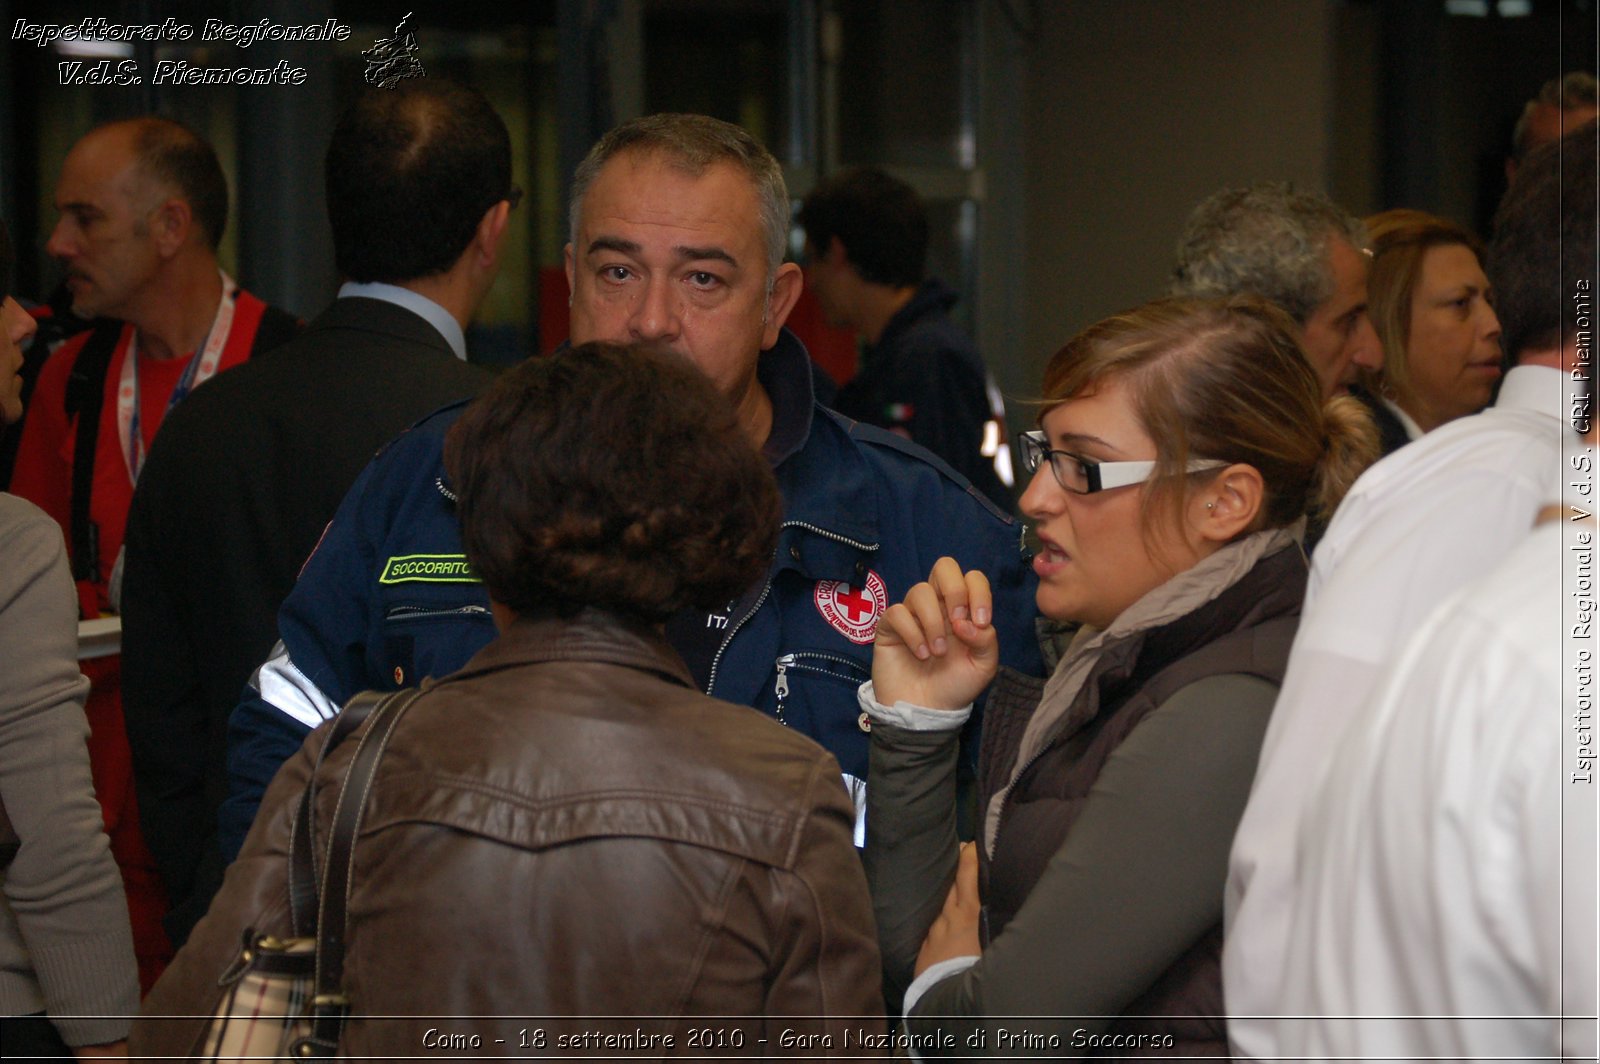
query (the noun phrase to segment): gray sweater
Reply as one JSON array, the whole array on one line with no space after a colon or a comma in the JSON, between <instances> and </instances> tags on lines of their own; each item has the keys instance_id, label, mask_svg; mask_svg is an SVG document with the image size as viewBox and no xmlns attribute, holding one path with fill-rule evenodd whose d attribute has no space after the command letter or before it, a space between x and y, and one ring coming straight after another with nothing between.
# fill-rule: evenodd
<instances>
[{"instance_id":1,"label":"gray sweater","mask_svg":"<svg viewBox=\"0 0 1600 1064\"><path fill-rule=\"evenodd\" d=\"M1278 688L1304 586L1305 562L1286 532L1262 532L1230 545L1149 593L1102 632L1084 631L1045 684L1003 672L991 692L986 713L980 792L986 800L980 871L985 946L978 962L960 972L942 972L908 1011L906 1027L924 1058L944 1052L1066 1056L1225 1053L1219 960L1227 856ZM904 992L922 939L940 911L955 871L957 731L911 731L881 720L873 725L866 856L891 1000ZM1040 1042L1004 1040L1024 1028Z\"/></svg>"},{"instance_id":2,"label":"gray sweater","mask_svg":"<svg viewBox=\"0 0 1600 1064\"><path fill-rule=\"evenodd\" d=\"M60 528L36 506L0 492L0 797L23 845L0 880L0 1015L13 1016L46 1011L69 1046L96 1045L125 1038L138 1005L138 983L127 906L93 791L86 742L88 728L83 708L89 685L76 668L76 603Z\"/></svg>"},{"instance_id":3,"label":"gray sweater","mask_svg":"<svg viewBox=\"0 0 1600 1064\"><path fill-rule=\"evenodd\" d=\"M1025 905L974 966L931 987L908 1019L907 1030L925 1038L940 1030L960 1030L956 1052L1013 1054L1045 1047L989 1041L977 1052L963 1038L973 1027L952 1017L1018 1018L1001 1026L1059 1038L1047 1055L1076 1056L1210 927L1220 924L1228 848L1248 791L1262 735L1278 689L1254 676L1210 677L1185 688L1148 716L1112 754L1066 844L1055 854ZM869 868L891 996L903 993L924 934L941 909L955 869L957 732L913 732L875 722L869 814Z\"/></svg>"}]
</instances>

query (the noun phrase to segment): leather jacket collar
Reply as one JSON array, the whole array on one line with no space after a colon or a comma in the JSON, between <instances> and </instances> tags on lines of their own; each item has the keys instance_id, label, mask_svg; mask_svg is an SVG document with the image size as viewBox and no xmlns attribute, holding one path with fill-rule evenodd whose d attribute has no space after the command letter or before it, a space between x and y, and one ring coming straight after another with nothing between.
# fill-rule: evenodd
<instances>
[{"instance_id":1,"label":"leather jacket collar","mask_svg":"<svg viewBox=\"0 0 1600 1064\"><path fill-rule=\"evenodd\" d=\"M570 619L551 617L521 617L495 639L472 657L461 670L441 680L425 680L423 689L446 685L500 670L555 661L606 663L639 669L688 688L695 687L687 667L659 630L596 607L589 607Z\"/></svg>"}]
</instances>

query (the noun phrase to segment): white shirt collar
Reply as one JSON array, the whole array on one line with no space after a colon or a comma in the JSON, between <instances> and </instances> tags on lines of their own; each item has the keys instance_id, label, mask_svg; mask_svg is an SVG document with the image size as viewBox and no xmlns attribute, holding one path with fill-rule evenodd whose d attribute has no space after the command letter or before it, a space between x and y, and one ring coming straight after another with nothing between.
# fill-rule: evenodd
<instances>
[{"instance_id":1,"label":"white shirt collar","mask_svg":"<svg viewBox=\"0 0 1600 1064\"><path fill-rule=\"evenodd\" d=\"M435 328L442 336L458 359L467 361L464 333L455 317L434 301L411 290L399 286L378 282L363 283L345 282L336 294L338 298L362 297L386 301L416 313Z\"/></svg>"},{"instance_id":2,"label":"white shirt collar","mask_svg":"<svg viewBox=\"0 0 1600 1064\"><path fill-rule=\"evenodd\" d=\"M1529 409L1561 419L1565 417L1564 373L1553 367L1534 365L1519 365L1511 369L1504 378L1494 406L1498 408L1514 408Z\"/></svg>"}]
</instances>

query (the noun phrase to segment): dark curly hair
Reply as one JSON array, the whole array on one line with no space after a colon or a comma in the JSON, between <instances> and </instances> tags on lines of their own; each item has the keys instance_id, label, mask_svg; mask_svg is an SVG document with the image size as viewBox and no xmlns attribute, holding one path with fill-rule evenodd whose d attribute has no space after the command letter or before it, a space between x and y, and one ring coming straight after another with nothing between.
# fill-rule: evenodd
<instances>
[{"instance_id":1,"label":"dark curly hair","mask_svg":"<svg viewBox=\"0 0 1600 1064\"><path fill-rule=\"evenodd\" d=\"M690 363L668 352L591 342L509 370L464 413L445 438L445 464L456 491L465 553L494 599L521 614L573 615L589 606L656 624L686 607L713 608L725 605L762 576L774 552L782 505L769 465L741 431L732 407Z\"/></svg>"},{"instance_id":2,"label":"dark curly hair","mask_svg":"<svg viewBox=\"0 0 1600 1064\"><path fill-rule=\"evenodd\" d=\"M480 92L442 79L431 77L408 81L393 89L370 88L338 119L325 160L326 197L337 268L352 281L397 283L440 274L451 268L471 241L485 212L510 193L512 164L510 138L503 121Z\"/></svg>"}]
</instances>

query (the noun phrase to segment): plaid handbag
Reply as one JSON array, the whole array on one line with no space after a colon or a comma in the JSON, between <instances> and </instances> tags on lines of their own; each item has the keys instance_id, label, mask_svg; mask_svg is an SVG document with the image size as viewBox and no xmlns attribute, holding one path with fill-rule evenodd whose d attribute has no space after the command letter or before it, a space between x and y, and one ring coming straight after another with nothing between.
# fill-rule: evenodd
<instances>
[{"instance_id":1,"label":"plaid handbag","mask_svg":"<svg viewBox=\"0 0 1600 1064\"><path fill-rule=\"evenodd\" d=\"M205 1061L328 1059L333 1056L350 1004L341 987L353 851L371 780L393 728L418 694L415 688L391 693L364 692L351 699L330 729L316 760L318 766L340 742L370 716L372 724L363 735L341 787L320 875L317 871L313 806L315 771L303 792L291 833L289 894L293 936L285 940L245 930L239 955L219 980L223 993L195 1054Z\"/></svg>"},{"instance_id":2,"label":"plaid handbag","mask_svg":"<svg viewBox=\"0 0 1600 1064\"><path fill-rule=\"evenodd\" d=\"M301 937L284 940L257 934L251 929L244 932L240 955L219 981L225 990L203 1039L199 1059L210 1061L254 1059L293 1059L294 1046L312 1033L307 1007L313 995L317 943L313 938Z\"/></svg>"}]
</instances>

